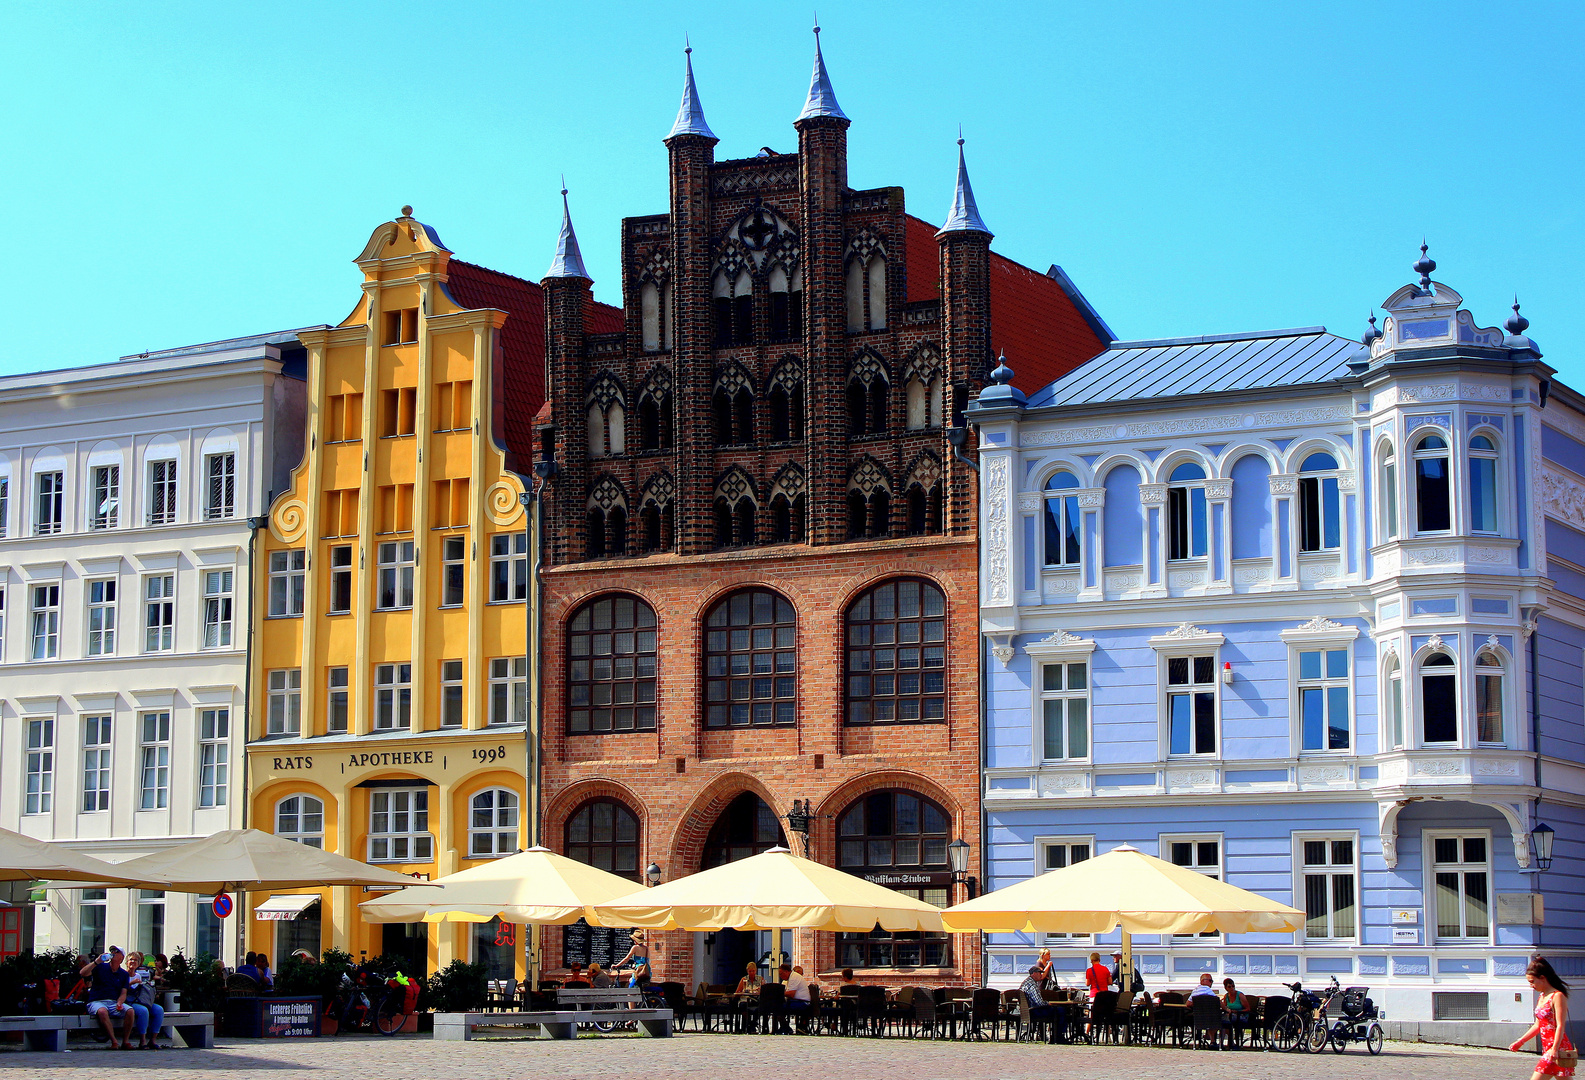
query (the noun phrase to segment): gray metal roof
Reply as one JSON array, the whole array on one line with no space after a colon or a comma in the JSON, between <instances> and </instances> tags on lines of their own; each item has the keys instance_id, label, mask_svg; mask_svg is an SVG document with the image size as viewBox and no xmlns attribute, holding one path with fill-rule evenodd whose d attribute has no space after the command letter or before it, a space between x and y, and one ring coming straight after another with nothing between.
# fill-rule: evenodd
<instances>
[{"instance_id":1,"label":"gray metal roof","mask_svg":"<svg viewBox=\"0 0 1585 1080\"><path fill-rule=\"evenodd\" d=\"M819 43L820 28L816 24L814 31L816 38L816 53L810 87L806 102L797 120L826 117L847 120L838 103L825 66Z\"/></svg>"},{"instance_id":2,"label":"gray metal roof","mask_svg":"<svg viewBox=\"0 0 1585 1080\"><path fill-rule=\"evenodd\" d=\"M571 220L567 200L567 189L563 188L561 192L564 204L564 216L553 261L545 276L547 278L560 278L573 277L589 279L589 275L581 258L581 253Z\"/></svg>"},{"instance_id":3,"label":"gray metal roof","mask_svg":"<svg viewBox=\"0 0 1585 1080\"><path fill-rule=\"evenodd\" d=\"M1328 333L1324 327L1301 328L1215 336L1115 342L1108 349L1029 397L1028 408L1171 397L1323 383L1350 375L1346 362L1360 347L1359 342Z\"/></svg>"},{"instance_id":4,"label":"gray metal roof","mask_svg":"<svg viewBox=\"0 0 1585 1080\"><path fill-rule=\"evenodd\" d=\"M691 61L691 44L685 50L685 85L679 111L668 139L683 135L697 135L713 139L717 138L706 122L695 82Z\"/></svg>"},{"instance_id":5,"label":"gray metal roof","mask_svg":"<svg viewBox=\"0 0 1585 1080\"><path fill-rule=\"evenodd\" d=\"M948 217L939 232L976 231L990 234L979 213L967 172L963 149L964 141L960 135L958 140L959 158L956 183L953 201Z\"/></svg>"}]
</instances>

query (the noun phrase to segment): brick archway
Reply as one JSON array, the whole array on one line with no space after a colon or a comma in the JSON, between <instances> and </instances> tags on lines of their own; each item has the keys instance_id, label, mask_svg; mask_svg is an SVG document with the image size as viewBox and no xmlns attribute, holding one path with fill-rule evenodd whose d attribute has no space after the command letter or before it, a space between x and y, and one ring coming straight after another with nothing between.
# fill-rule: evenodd
<instances>
[{"instance_id":1,"label":"brick archway","mask_svg":"<svg viewBox=\"0 0 1585 1080\"><path fill-rule=\"evenodd\" d=\"M885 770L853 778L829 792L818 805L810 845L810 857L828 865L836 865L836 821L842 812L863 796L876 791L897 789L909 791L929 799L946 811L957 836L964 836L972 842L977 839L978 818L971 820L963 805L945 788L935 781L921 774L904 770Z\"/></svg>"},{"instance_id":2,"label":"brick archway","mask_svg":"<svg viewBox=\"0 0 1585 1080\"><path fill-rule=\"evenodd\" d=\"M642 865L662 852L658 840L650 834L651 817L647 805L631 788L608 778L591 778L574 784L560 791L546 808L543 817L544 827L540 839L541 845L562 854L565 823L578 808L591 799L604 798L614 799L627 807L638 820L640 831L640 861Z\"/></svg>"},{"instance_id":3,"label":"brick archway","mask_svg":"<svg viewBox=\"0 0 1585 1080\"><path fill-rule=\"evenodd\" d=\"M702 864L705 843L717 820L734 799L745 792L752 792L780 815L781 810L774 797L759 779L746 773L730 772L717 777L698 793L680 817L670 845L670 864L665 868L668 880L687 874L698 872Z\"/></svg>"}]
</instances>

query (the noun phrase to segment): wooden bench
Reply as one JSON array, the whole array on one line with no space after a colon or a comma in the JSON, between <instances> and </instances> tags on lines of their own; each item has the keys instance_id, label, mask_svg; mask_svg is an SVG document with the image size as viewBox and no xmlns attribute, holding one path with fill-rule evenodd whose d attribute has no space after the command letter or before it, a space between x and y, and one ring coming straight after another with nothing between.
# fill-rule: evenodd
<instances>
[{"instance_id":1,"label":"wooden bench","mask_svg":"<svg viewBox=\"0 0 1585 1080\"><path fill-rule=\"evenodd\" d=\"M642 1006L644 1002L640 988L561 989L556 991L558 1009L549 1011L529 1012L497 1012L437 1013L434 1018L434 1038L438 1040L471 1040L478 1026L526 1026L538 1028L539 1037L553 1039L573 1039L579 1024L635 1022L653 1037L671 1037L673 1030L673 1010L627 1006Z\"/></svg>"},{"instance_id":2,"label":"wooden bench","mask_svg":"<svg viewBox=\"0 0 1585 1080\"><path fill-rule=\"evenodd\" d=\"M0 1032L22 1032L31 1051L65 1051L68 1033L74 1031L98 1031L103 1029L96 1017L80 1014L58 1014L43 1016L0 1016ZM214 1014L210 1012L166 1012L162 1030L168 1039L178 1034L188 1048L212 1048L214 1044Z\"/></svg>"}]
</instances>

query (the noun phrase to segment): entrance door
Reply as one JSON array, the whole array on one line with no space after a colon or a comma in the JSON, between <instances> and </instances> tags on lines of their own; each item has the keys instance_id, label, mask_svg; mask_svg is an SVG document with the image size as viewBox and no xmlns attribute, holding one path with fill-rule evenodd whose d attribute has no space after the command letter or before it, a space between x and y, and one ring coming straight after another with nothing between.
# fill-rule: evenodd
<instances>
[{"instance_id":1,"label":"entrance door","mask_svg":"<svg viewBox=\"0 0 1585 1080\"><path fill-rule=\"evenodd\" d=\"M21 950L22 910L16 907L7 907L0 910L0 961L17 956Z\"/></svg>"},{"instance_id":2,"label":"entrance door","mask_svg":"<svg viewBox=\"0 0 1585 1080\"><path fill-rule=\"evenodd\" d=\"M423 976L428 975L428 925L422 922L414 923L388 923L382 925L382 955L386 957L403 957L403 974Z\"/></svg>"}]
</instances>

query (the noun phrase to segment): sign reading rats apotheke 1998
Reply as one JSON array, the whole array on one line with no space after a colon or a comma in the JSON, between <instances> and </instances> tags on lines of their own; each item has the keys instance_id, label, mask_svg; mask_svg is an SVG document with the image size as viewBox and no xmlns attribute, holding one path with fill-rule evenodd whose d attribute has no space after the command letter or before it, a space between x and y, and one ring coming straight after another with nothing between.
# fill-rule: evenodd
<instances>
[{"instance_id":1,"label":"sign reading rats apotheke 1998","mask_svg":"<svg viewBox=\"0 0 1585 1080\"><path fill-rule=\"evenodd\" d=\"M295 776L330 784L342 781L354 784L368 776L387 773L393 769L414 772L439 782L460 778L484 768L503 768L520 773L525 766L525 746L521 736L503 739L500 732L477 735L460 732L423 738L427 746L374 751L336 752L319 747L308 753L298 753L299 746L266 745L249 748L254 784Z\"/></svg>"}]
</instances>

